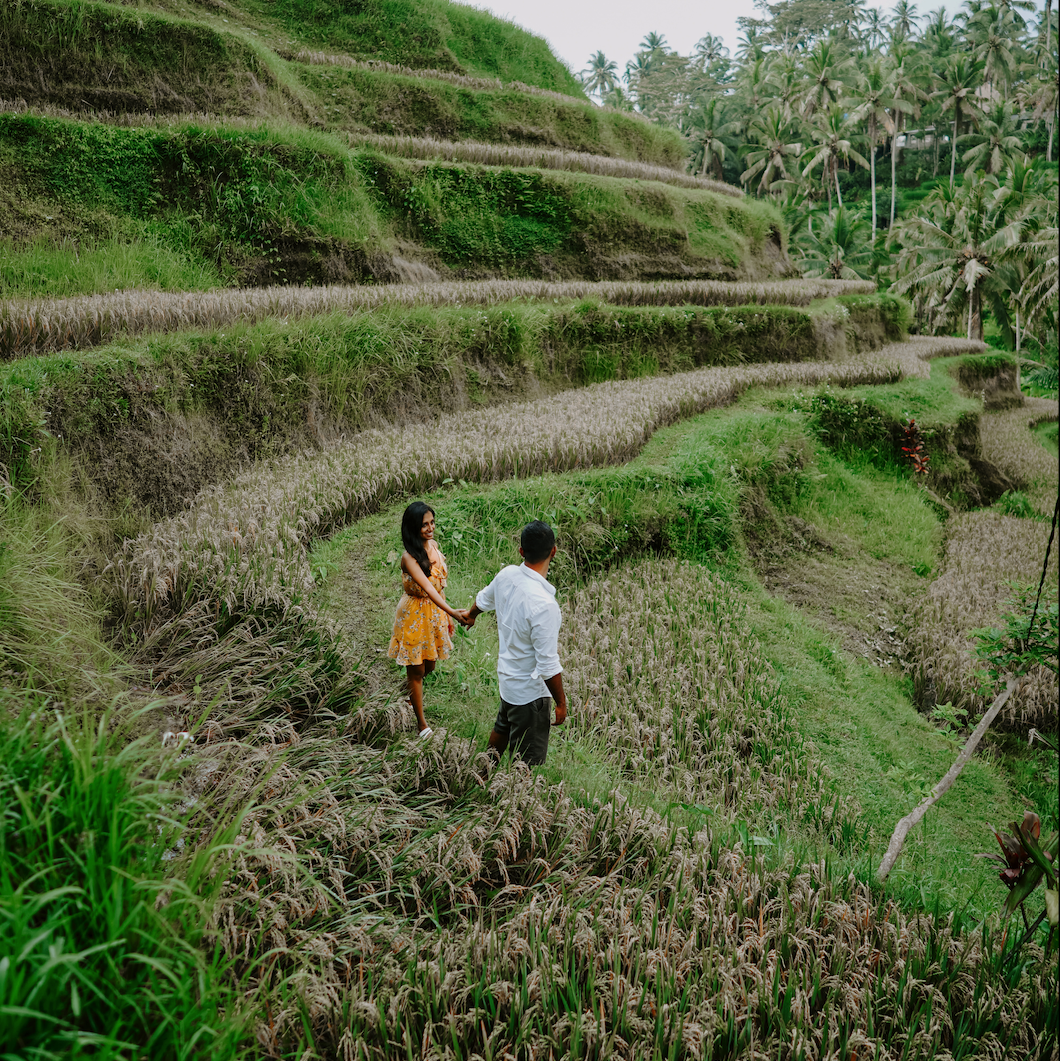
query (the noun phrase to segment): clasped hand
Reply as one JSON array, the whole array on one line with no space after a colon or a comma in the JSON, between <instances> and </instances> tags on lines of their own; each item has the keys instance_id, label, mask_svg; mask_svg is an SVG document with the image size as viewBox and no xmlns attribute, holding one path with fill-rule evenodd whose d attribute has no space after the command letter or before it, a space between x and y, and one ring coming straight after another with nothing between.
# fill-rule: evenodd
<instances>
[{"instance_id":1,"label":"clasped hand","mask_svg":"<svg viewBox=\"0 0 1061 1061\"><path fill-rule=\"evenodd\" d=\"M470 629L474 626L475 619L470 613L469 608L455 610L455 617L456 621L466 628Z\"/></svg>"}]
</instances>

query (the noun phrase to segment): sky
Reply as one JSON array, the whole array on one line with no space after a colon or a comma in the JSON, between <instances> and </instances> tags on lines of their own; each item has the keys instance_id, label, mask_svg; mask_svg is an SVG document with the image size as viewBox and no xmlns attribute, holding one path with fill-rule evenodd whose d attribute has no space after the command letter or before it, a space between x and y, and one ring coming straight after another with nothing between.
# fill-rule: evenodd
<instances>
[{"instance_id":1,"label":"sky","mask_svg":"<svg viewBox=\"0 0 1061 1061\"><path fill-rule=\"evenodd\" d=\"M576 73L587 66L590 55L600 49L622 70L648 32L656 32L664 35L670 48L684 55L691 54L697 41L709 32L722 38L731 53L735 53L739 32L736 21L737 17L757 17L753 0L650 0L472 0L472 4L518 24L547 40L556 54ZM924 0L916 6L924 13L943 2L952 15L960 9L960 0ZM894 4L894 0L888 0L880 6L887 12Z\"/></svg>"}]
</instances>

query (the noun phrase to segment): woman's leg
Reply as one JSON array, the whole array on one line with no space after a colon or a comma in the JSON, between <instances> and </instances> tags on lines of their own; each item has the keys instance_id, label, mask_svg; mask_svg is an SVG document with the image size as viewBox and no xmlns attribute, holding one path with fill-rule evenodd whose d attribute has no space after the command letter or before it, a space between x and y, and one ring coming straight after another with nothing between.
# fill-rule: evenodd
<instances>
[{"instance_id":1,"label":"woman's leg","mask_svg":"<svg viewBox=\"0 0 1061 1061\"><path fill-rule=\"evenodd\" d=\"M433 669L433 661L426 661L420 664L407 666L407 682L409 698L417 718L418 731L422 731L427 728L423 707L423 681L428 665Z\"/></svg>"}]
</instances>

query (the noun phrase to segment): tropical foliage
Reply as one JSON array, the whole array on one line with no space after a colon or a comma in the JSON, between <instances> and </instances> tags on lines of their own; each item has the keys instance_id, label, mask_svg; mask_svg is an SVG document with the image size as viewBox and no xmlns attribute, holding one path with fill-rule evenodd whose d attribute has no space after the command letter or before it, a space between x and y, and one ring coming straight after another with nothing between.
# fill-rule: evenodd
<instances>
[{"instance_id":1,"label":"tropical foliage","mask_svg":"<svg viewBox=\"0 0 1061 1061\"><path fill-rule=\"evenodd\" d=\"M598 53L592 58L585 82L657 122L676 126L689 142L688 169L742 186L751 195L776 198L785 208L790 228L790 250L807 276L869 276L915 299L921 327L983 337L985 317L993 318L1002 340L1018 350L1031 339L1041 350L1057 326L1057 171L1054 165L1058 101L1058 19L1050 1L1039 11L1030 0L972 0L954 17L944 7L923 16L909 0L901 0L888 12L849 0L783 0L758 4L759 17L738 19L743 31L735 56L709 33L688 57L677 54L658 33L649 33L625 68L623 89L613 85L617 64ZM928 177L934 189L903 192ZM891 204L878 202L883 180Z\"/></svg>"}]
</instances>

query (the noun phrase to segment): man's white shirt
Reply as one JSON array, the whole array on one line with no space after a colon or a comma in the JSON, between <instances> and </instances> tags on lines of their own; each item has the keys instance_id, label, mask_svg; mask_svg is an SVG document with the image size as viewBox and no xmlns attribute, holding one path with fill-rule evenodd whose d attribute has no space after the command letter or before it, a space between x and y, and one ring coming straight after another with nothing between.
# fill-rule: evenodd
<instances>
[{"instance_id":1,"label":"man's white shirt","mask_svg":"<svg viewBox=\"0 0 1061 1061\"><path fill-rule=\"evenodd\" d=\"M562 672L557 649L558 636L561 624L561 611L555 599L555 588L547 580L525 565L507 565L476 597L476 605L481 611L496 611L499 638L498 673L501 698L510 704L521 705L550 695L544 680Z\"/></svg>"}]
</instances>

